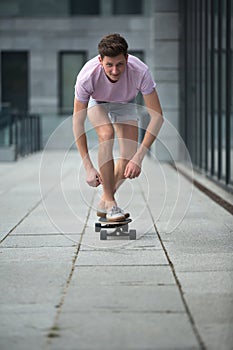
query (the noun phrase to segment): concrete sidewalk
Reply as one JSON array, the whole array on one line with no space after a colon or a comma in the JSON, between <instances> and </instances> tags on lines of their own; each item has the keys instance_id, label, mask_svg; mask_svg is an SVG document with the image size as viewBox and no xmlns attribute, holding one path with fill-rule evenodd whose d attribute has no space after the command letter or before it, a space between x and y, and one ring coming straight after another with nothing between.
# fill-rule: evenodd
<instances>
[{"instance_id":1,"label":"concrete sidewalk","mask_svg":"<svg viewBox=\"0 0 233 350\"><path fill-rule=\"evenodd\" d=\"M233 222L231 214L210 199L167 164L160 164L149 158L144 161L144 170L139 179L125 182L118 194L118 203L131 213L133 220L129 227L137 229L137 241L115 240L100 241L98 233L94 232L95 208L101 191L86 186L78 152L74 151L67 154L61 151L40 153L10 164L0 163L0 215L1 219L0 272L1 283L0 304L0 350L52 349L57 350L70 349L99 349L103 350L136 349L140 350L159 349L232 349L233 339Z\"/></svg>"}]
</instances>

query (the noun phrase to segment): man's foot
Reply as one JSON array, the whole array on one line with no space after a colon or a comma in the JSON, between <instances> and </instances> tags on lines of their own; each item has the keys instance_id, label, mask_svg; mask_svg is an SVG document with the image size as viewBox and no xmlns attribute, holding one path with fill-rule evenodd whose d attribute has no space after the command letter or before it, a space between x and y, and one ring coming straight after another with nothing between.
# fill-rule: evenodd
<instances>
[{"instance_id":1,"label":"man's foot","mask_svg":"<svg viewBox=\"0 0 233 350\"><path fill-rule=\"evenodd\" d=\"M97 213L96 213L98 217L102 218L106 218L107 211L106 210L99 207L97 209Z\"/></svg>"},{"instance_id":2,"label":"man's foot","mask_svg":"<svg viewBox=\"0 0 233 350\"><path fill-rule=\"evenodd\" d=\"M107 212L106 217L107 221L124 221L125 219L125 215L119 207L115 206L114 206L109 210Z\"/></svg>"},{"instance_id":3,"label":"man's foot","mask_svg":"<svg viewBox=\"0 0 233 350\"><path fill-rule=\"evenodd\" d=\"M107 210L103 206L99 204L97 208L97 213L96 213L98 217L102 218L106 218ZM123 214L125 219L129 218L130 217L130 213L125 213L124 210L123 210L118 207L118 210L119 208L122 214Z\"/></svg>"},{"instance_id":4,"label":"man's foot","mask_svg":"<svg viewBox=\"0 0 233 350\"><path fill-rule=\"evenodd\" d=\"M100 218L104 218L104 219L106 218L107 210L105 208L105 201L101 200L98 205L96 215L100 217ZM120 209L118 206L118 208L125 217L125 219L129 218L130 217L130 213L125 213L123 209ZM115 206L115 207L118 205L111 204L113 205L109 208L111 208Z\"/></svg>"},{"instance_id":5,"label":"man's foot","mask_svg":"<svg viewBox=\"0 0 233 350\"><path fill-rule=\"evenodd\" d=\"M124 210L119 208L121 211L121 213L125 216L125 220L126 219L130 217L130 213L125 213Z\"/></svg>"}]
</instances>

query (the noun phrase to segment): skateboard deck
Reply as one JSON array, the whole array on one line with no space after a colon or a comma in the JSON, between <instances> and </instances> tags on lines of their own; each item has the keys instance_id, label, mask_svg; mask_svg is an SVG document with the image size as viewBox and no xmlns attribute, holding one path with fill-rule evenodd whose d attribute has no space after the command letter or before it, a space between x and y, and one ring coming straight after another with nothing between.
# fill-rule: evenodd
<instances>
[{"instance_id":1,"label":"skateboard deck","mask_svg":"<svg viewBox=\"0 0 233 350\"><path fill-rule=\"evenodd\" d=\"M119 236L123 237L128 236L130 240L131 239L136 239L136 230L129 230L128 227L129 224L132 220L129 218L122 221L109 221L105 218L100 218L95 224L95 232L100 232L100 240L105 240L109 237L119 237ZM112 232L108 232L108 230L112 230Z\"/></svg>"}]
</instances>

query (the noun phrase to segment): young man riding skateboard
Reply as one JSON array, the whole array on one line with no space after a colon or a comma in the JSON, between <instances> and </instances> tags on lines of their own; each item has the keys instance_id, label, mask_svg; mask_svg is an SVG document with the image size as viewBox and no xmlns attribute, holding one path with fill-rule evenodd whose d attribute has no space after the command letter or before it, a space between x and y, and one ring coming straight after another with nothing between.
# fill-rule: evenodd
<instances>
[{"instance_id":1,"label":"young man riding skateboard","mask_svg":"<svg viewBox=\"0 0 233 350\"><path fill-rule=\"evenodd\" d=\"M98 45L99 55L88 61L77 76L75 87L73 122L73 130L77 147L81 156L86 173L86 180L89 185L95 187L102 185L103 189L103 194L98 205L97 216L104 217L109 221L120 221L129 216L118 205L115 198L115 193L122 182L126 179L134 179L140 175L143 158L154 141L163 123L162 112L158 96L155 89L155 83L146 65L136 57L127 53L128 45L125 39L118 34L111 34L102 38ZM89 156L84 125L86 114L96 131L99 143L98 156L99 172L94 166ZM135 102L135 98L139 91L142 93L147 110L150 116L150 120L142 141L138 148L138 120ZM113 158L113 145L115 132L118 137L120 156L115 165Z\"/></svg>"}]
</instances>

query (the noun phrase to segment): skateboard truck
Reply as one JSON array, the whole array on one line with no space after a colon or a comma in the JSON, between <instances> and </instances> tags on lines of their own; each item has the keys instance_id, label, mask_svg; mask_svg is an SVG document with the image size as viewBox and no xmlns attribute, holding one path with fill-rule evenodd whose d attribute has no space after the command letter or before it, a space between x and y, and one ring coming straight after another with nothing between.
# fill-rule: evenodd
<instances>
[{"instance_id":1,"label":"skateboard truck","mask_svg":"<svg viewBox=\"0 0 233 350\"><path fill-rule=\"evenodd\" d=\"M106 218L100 218L98 222L96 223L95 224L95 232L100 232L100 240L105 240L109 237L126 237L128 236L130 240L135 240L136 238L136 230L134 229L129 230L129 224L132 220L131 219L127 219L123 221L118 221L110 222L112 221L107 221ZM108 230L113 230L112 232L108 232Z\"/></svg>"}]
</instances>

